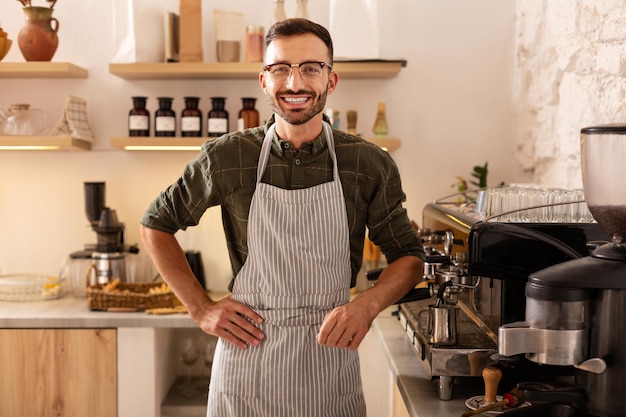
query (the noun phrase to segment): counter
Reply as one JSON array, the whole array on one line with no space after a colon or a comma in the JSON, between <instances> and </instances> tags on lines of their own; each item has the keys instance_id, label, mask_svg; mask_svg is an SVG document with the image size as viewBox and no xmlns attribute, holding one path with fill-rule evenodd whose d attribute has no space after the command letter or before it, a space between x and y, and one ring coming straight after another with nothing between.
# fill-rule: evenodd
<instances>
[{"instance_id":1,"label":"counter","mask_svg":"<svg viewBox=\"0 0 626 417\"><path fill-rule=\"evenodd\" d=\"M82 415L127 417L142 416L167 417L163 406L169 391L180 373L179 344L182 335L203 335L188 314L153 315L142 312L109 312L88 310L86 300L66 295L60 299L34 302L0 302L0 331L11 335L11 339L0 339L0 357L8 362L12 352L21 351L23 343L27 343L31 356L28 360L39 361L35 368L48 369L52 372L59 367L84 369L88 374L93 368L92 348L85 349L85 354L80 356L71 350L75 345L70 339L75 332L87 331L94 346L101 344L105 333L114 343L106 357L98 356L98 363L113 363L113 376L102 382L97 375L88 385L80 375L76 380L81 380L80 387L66 382L57 384L47 383L44 387L39 383L42 398L58 398L68 410L90 410L91 403L89 390L113 391L109 398L114 410L85 411ZM54 374L41 376L41 371L32 371L33 366L24 369L16 368L2 379L0 373L0 386L18 378L26 379L21 385L32 386L42 380L56 381ZM38 415L49 414L51 405L42 400L34 406ZM42 337L46 340L44 347L47 357L39 353ZM67 357L65 365L46 366ZM26 342L17 339L13 330L21 331L20 336L24 335ZM190 416L186 411L171 417ZM12 406L19 408L19 403Z\"/></svg>"},{"instance_id":2,"label":"counter","mask_svg":"<svg viewBox=\"0 0 626 417\"><path fill-rule=\"evenodd\" d=\"M151 315L141 312L104 312L87 310L85 301L68 295L57 300L34 302L0 302L0 329L32 329L55 328L59 329L98 328L118 328L118 361L124 361L127 365L118 363L118 371L125 374L140 374L144 377L151 375L157 379L164 376L153 368L159 369L171 353L169 349L157 354L153 353L154 358L146 362L141 351L162 350L164 345L162 333L181 328L193 329L197 327L187 314ZM369 336L381 343L391 375L404 401L407 411L411 417L457 417L468 410L464 404L465 398L481 394L482 383L466 379L469 383L455 385L452 400L443 402L438 398L436 381L432 381L426 369L418 358L393 311L395 306L383 311L374 322ZM152 394L157 404L154 408L158 409L175 375L169 374L167 383ZM119 375L118 382L127 388L119 390L121 402L125 397L132 401L138 397L131 394L130 384ZM144 359L143 370L129 370L130 365L140 365ZM362 357L363 366L368 366L367 361L378 359ZM118 416L132 415L119 408ZM158 411L147 415L161 415Z\"/></svg>"},{"instance_id":3,"label":"counter","mask_svg":"<svg viewBox=\"0 0 626 417\"><path fill-rule=\"evenodd\" d=\"M153 315L142 312L118 312L92 311L88 310L86 300L68 295L55 300L20 302L0 301L0 328L119 328L132 327L177 328L193 328L197 326L187 314Z\"/></svg>"},{"instance_id":4,"label":"counter","mask_svg":"<svg viewBox=\"0 0 626 417\"><path fill-rule=\"evenodd\" d=\"M482 382L476 379L466 378L462 383L454 385L452 401L439 401L436 381L432 381L428 372L411 345L396 316L392 314L394 306L381 314L374 322L371 330L380 336L392 376L401 394L410 417L458 417L469 410L465 405L465 399L477 395L481 395L483 387Z\"/></svg>"}]
</instances>

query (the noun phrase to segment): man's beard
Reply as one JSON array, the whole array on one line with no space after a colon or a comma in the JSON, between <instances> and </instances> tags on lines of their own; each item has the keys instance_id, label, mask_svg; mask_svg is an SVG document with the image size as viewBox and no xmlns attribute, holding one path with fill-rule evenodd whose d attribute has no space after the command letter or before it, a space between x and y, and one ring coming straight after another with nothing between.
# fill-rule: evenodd
<instances>
[{"instance_id":1,"label":"man's beard","mask_svg":"<svg viewBox=\"0 0 626 417\"><path fill-rule=\"evenodd\" d=\"M304 124L323 111L326 103L328 92L328 88L326 88L322 95L318 96L317 95L313 96L313 106L305 109L286 112L279 106L280 99L266 94L267 102L274 113L287 122L294 125L300 125ZM307 94L310 92L300 91L296 92L288 91L286 92L294 95L301 94Z\"/></svg>"}]
</instances>

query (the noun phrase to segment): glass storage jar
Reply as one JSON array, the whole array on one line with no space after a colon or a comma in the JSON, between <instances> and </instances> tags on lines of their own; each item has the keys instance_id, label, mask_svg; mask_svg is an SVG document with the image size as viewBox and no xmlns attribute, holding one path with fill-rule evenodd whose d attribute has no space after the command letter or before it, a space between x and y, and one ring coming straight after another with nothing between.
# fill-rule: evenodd
<instances>
[{"instance_id":1,"label":"glass storage jar","mask_svg":"<svg viewBox=\"0 0 626 417\"><path fill-rule=\"evenodd\" d=\"M155 136L160 137L174 137L176 133L176 117L175 112L171 109L173 98L169 97L158 97L159 108L155 113Z\"/></svg>"}]
</instances>

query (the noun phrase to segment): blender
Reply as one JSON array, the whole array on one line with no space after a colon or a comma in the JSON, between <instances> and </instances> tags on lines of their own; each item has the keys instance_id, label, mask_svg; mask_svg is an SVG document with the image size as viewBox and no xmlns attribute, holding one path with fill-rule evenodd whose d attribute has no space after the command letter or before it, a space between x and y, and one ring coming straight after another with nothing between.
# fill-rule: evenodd
<instances>
[{"instance_id":1,"label":"blender","mask_svg":"<svg viewBox=\"0 0 626 417\"><path fill-rule=\"evenodd\" d=\"M626 267L626 124L609 124L581 128L581 162L583 185L587 205L599 225L612 236L611 242L599 242L589 256L558 264L530 275L526 288L526 321L504 325L499 328L499 353L505 357L524 353L527 359L540 364L574 367L576 384L584 390L586 397L580 406L591 416L626 416L626 403L619 401L626 385Z\"/></svg>"}]
</instances>

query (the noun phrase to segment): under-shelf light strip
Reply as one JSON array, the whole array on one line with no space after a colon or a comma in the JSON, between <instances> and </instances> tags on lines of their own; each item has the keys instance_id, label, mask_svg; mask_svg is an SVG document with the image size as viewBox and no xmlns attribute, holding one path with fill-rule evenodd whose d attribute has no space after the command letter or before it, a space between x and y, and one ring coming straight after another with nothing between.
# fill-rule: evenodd
<instances>
[{"instance_id":1,"label":"under-shelf light strip","mask_svg":"<svg viewBox=\"0 0 626 417\"><path fill-rule=\"evenodd\" d=\"M0 146L0 150L56 150L60 149L60 146L36 146L16 145L9 145L5 146Z\"/></svg>"},{"instance_id":2,"label":"under-shelf light strip","mask_svg":"<svg viewBox=\"0 0 626 417\"><path fill-rule=\"evenodd\" d=\"M126 145L123 149L130 151L199 151L201 148L201 146L169 146L147 145Z\"/></svg>"}]
</instances>

